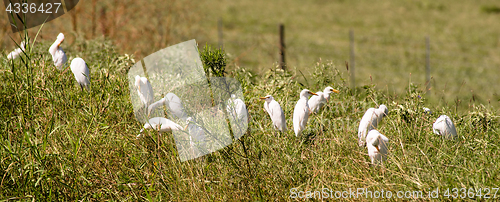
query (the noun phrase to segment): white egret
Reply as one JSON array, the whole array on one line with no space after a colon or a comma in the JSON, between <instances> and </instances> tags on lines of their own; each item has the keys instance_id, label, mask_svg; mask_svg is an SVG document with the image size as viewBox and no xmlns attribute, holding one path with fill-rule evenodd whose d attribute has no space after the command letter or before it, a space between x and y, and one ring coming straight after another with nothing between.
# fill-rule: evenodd
<instances>
[{"instance_id":1,"label":"white egret","mask_svg":"<svg viewBox=\"0 0 500 202\"><path fill-rule=\"evenodd\" d=\"M84 87L88 90L89 90L90 82L90 72L88 67L85 62L82 58L74 58L71 63L70 68L74 75L76 80L80 86L83 91L83 87Z\"/></svg>"},{"instance_id":2,"label":"white egret","mask_svg":"<svg viewBox=\"0 0 500 202\"><path fill-rule=\"evenodd\" d=\"M334 92L337 93L341 92L329 86L325 88L323 92L318 92L309 99L308 104L310 108L313 113L318 113L321 108L329 101L330 94Z\"/></svg>"},{"instance_id":3,"label":"white egret","mask_svg":"<svg viewBox=\"0 0 500 202\"><path fill-rule=\"evenodd\" d=\"M232 93L231 98L228 99L227 103L226 110L228 114L231 125L231 127L235 139L239 139L247 131L249 119L248 118L248 112L245 104L243 100L235 97L237 96L233 94Z\"/></svg>"},{"instance_id":4,"label":"white egret","mask_svg":"<svg viewBox=\"0 0 500 202\"><path fill-rule=\"evenodd\" d=\"M227 100L227 105L226 109L229 115L235 118L241 122L238 123L244 123L244 122L248 123L248 114L247 109L245 103L240 99L238 97L237 99L235 94L231 94L231 98Z\"/></svg>"},{"instance_id":5,"label":"white egret","mask_svg":"<svg viewBox=\"0 0 500 202\"><path fill-rule=\"evenodd\" d=\"M25 42L23 42L25 41L21 42L20 46L21 47L14 50L7 55L7 59L13 60L19 57L22 52L25 51Z\"/></svg>"},{"instance_id":6,"label":"white egret","mask_svg":"<svg viewBox=\"0 0 500 202\"><path fill-rule=\"evenodd\" d=\"M194 158L195 158L204 154L203 150L204 151L207 151L205 140L206 137L204 129L196 123L192 117L188 117L186 120L187 124L187 128L190 136L189 135L190 144L190 148L193 153L192 154Z\"/></svg>"},{"instance_id":7,"label":"white egret","mask_svg":"<svg viewBox=\"0 0 500 202\"><path fill-rule=\"evenodd\" d=\"M433 113L432 112L429 108L425 107L423 107L424 113L429 114L429 115Z\"/></svg>"},{"instance_id":8,"label":"white egret","mask_svg":"<svg viewBox=\"0 0 500 202\"><path fill-rule=\"evenodd\" d=\"M164 96L165 97L154 103L149 105L148 110L148 115L150 115L157 108L161 106L165 105L169 108L169 112L171 112L174 116L183 120L187 120L187 116L184 110L181 100L178 96L173 93L168 93Z\"/></svg>"},{"instance_id":9,"label":"white egret","mask_svg":"<svg viewBox=\"0 0 500 202\"><path fill-rule=\"evenodd\" d=\"M135 80L135 86L137 89L138 94L141 101L145 106L146 110L150 104L154 102L153 97L153 91L152 87L150 83L146 77L142 77L138 75L136 75Z\"/></svg>"},{"instance_id":10,"label":"white egret","mask_svg":"<svg viewBox=\"0 0 500 202\"><path fill-rule=\"evenodd\" d=\"M188 155L187 158L190 159L196 158L208 153L208 149L206 145L205 138L206 138L205 131L200 125L198 125L192 117L188 117L186 120L187 123L186 128L188 128L189 136L189 144L185 149Z\"/></svg>"},{"instance_id":11,"label":"white egret","mask_svg":"<svg viewBox=\"0 0 500 202\"><path fill-rule=\"evenodd\" d=\"M153 129L157 130L160 134L167 132L170 132L174 130L183 130L183 128L179 125L168 119L161 117L156 117L149 119L144 125L137 137L138 138L141 136L144 129Z\"/></svg>"},{"instance_id":12,"label":"white egret","mask_svg":"<svg viewBox=\"0 0 500 202\"><path fill-rule=\"evenodd\" d=\"M387 144L389 140L389 139L378 131L376 130L370 130L366 138L367 144L368 154L371 160L372 164L376 165L386 160L387 156Z\"/></svg>"},{"instance_id":13,"label":"white egret","mask_svg":"<svg viewBox=\"0 0 500 202\"><path fill-rule=\"evenodd\" d=\"M452 121L449 117L445 115L441 115L434 123L433 126L433 131L435 134L444 136L446 138L453 138L457 137L457 134L456 129Z\"/></svg>"},{"instance_id":14,"label":"white egret","mask_svg":"<svg viewBox=\"0 0 500 202\"><path fill-rule=\"evenodd\" d=\"M204 142L206 137L204 129L196 123L192 117L189 117L186 119L187 125L186 129L187 128L190 135L191 136L193 137L195 143L202 143Z\"/></svg>"},{"instance_id":15,"label":"white egret","mask_svg":"<svg viewBox=\"0 0 500 202\"><path fill-rule=\"evenodd\" d=\"M49 51L49 52L52 56L54 63L54 64L58 70L62 70L63 68L63 66L67 61L68 60L66 55L62 48L60 46L61 44L64 40L64 34L62 33L60 33L57 37L56 41L50 46Z\"/></svg>"},{"instance_id":16,"label":"white egret","mask_svg":"<svg viewBox=\"0 0 500 202\"><path fill-rule=\"evenodd\" d=\"M293 120L293 125L296 136L296 137L300 136L303 130L304 130L308 120L310 112L311 112L308 105L308 97L311 95L318 95L306 89L303 89L300 94L300 98L296 105L294 109Z\"/></svg>"},{"instance_id":17,"label":"white egret","mask_svg":"<svg viewBox=\"0 0 500 202\"><path fill-rule=\"evenodd\" d=\"M265 100L264 104L264 108L269 115L273 123L275 129L276 129L282 132L286 132L287 129L285 115L280 105L277 101L274 100L273 96L269 95L268 95L264 97L260 97L260 99Z\"/></svg>"},{"instance_id":18,"label":"white egret","mask_svg":"<svg viewBox=\"0 0 500 202\"><path fill-rule=\"evenodd\" d=\"M373 129L376 129L378 125L382 120L383 117L387 116L388 112L388 109L384 104L380 105L378 109L373 108L369 108L365 113L362 118L358 129L358 145L360 146L364 146L365 144L365 140L368 132Z\"/></svg>"}]
</instances>

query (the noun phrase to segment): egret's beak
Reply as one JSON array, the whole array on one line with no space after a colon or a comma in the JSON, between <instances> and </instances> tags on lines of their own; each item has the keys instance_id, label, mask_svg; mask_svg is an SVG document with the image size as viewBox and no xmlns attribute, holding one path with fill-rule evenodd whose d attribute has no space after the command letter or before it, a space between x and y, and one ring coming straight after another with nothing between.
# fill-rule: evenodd
<instances>
[{"instance_id":1,"label":"egret's beak","mask_svg":"<svg viewBox=\"0 0 500 202\"><path fill-rule=\"evenodd\" d=\"M264 97L261 97L258 99L260 99L264 100L268 98Z\"/></svg>"},{"instance_id":2,"label":"egret's beak","mask_svg":"<svg viewBox=\"0 0 500 202\"><path fill-rule=\"evenodd\" d=\"M310 92L310 94L314 95L318 95L316 93Z\"/></svg>"},{"instance_id":3,"label":"egret's beak","mask_svg":"<svg viewBox=\"0 0 500 202\"><path fill-rule=\"evenodd\" d=\"M183 131L184 129L184 131L188 128L189 124L188 124L184 127Z\"/></svg>"},{"instance_id":4,"label":"egret's beak","mask_svg":"<svg viewBox=\"0 0 500 202\"><path fill-rule=\"evenodd\" d=\"M332 92L339 93L340 93L340 91L335 89L332 89Z\"/></svg>"},{"instance_id":5,"label":"egret's beak","mask_svg":"<svg viewBox=\"0 0 500 202\"><path fill-rule=\"evenodd\" d=\"M379 147L377 146L376 148L379 153L380 153Z\"/></svg>"}]
</instances>

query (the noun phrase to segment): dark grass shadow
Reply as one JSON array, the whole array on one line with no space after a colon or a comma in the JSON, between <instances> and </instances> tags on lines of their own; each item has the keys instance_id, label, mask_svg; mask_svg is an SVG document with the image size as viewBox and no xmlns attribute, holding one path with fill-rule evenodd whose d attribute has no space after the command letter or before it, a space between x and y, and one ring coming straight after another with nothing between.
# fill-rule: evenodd
<instances>
[{"instance_id":1,"label":"dark grass shadow","mask_svg":"<svg viewBox=\"0 0 500 202\"><path fill-rule=\"evenodd\" d=\"M312 145L317 135L317 133L311 132L307 132L309 133L304 133L302 136L302 144L307 145Z\"/></svg>"}]
</instances>

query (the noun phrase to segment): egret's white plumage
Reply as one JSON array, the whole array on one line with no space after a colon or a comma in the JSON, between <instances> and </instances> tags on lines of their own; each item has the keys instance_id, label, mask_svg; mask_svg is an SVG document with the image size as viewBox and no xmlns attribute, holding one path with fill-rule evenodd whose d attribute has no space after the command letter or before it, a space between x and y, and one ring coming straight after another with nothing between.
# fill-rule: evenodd
<instances>
[{"instance_id":1,"label":"egret's white plumage","mask_svg":"<svg viewBox=\"0 0 500 202\"><path fill-rule=\"evenodd\" d=\"M445 115L442 115L434 122L433 127L433 132L438 135L441 135L446 138L453 138L457 137L457 134L456 129L452 121L449 117Z\"/></svg>"},{"instance_id":2,"label":"egret's white plumage","mask_svg":"<svg viewBox=\"0 0 500 202\"><path fill-rule=\"evenodd\" d=\"M280 105L277 101L274 100L273 96L269 95L259 98L265 100L264 104L264 108L269 115L273 123L274 127L275 128L282 132L286 132L287 129L285 115Z\"/></svg>"},{"instance_id":3,"label":"egret's white plumage","mask_svg":"<svg viewBox=\"0 0 500 202\"><path fill-rule=\"evenodd\" d=\"M22 52L25 51L25 42L23 42L25 41L21 42L20 46L21 47L14 50L7 55L7 59L13 60L19 57Z\"/></svg>"},{"instance_id":4,"label":"egret's white plumage","mask_svg":"<svg viewBox=\"0 0 500 202\"><path fill-rule=\"evenodd\" d=\"M135 86L137 90L139 97L141 101L145 106L147 108L150 104L154 102L153 97L153 91L152 87L150 83L146 77L142 77L138 75L136 75L135 80Z\"/></svg>"},{"instance_id":5,"label":"egret's white plumage","mask_svg":"<svg viewBox=\"0 0 500 202\"><path fill-rule=\"evenodd\" d=\"M71 63L70 68L74 75L76 80L80 86L83 91L83 87L85 87L88 91L89 89L91 77L90 79L90 72L88 67L85 62L82 58L74 58Z\"/></svg>"},{"instance_id":6,"label":"egret's white plumage","mask_svg":"<svg viewBox=\"0 0 500 202\"><path fill-rule=\"evenodd\" d=\"M230 116L236 118L239 122L237 123L243 123L239 125L241 125L246 124L244 123L248 124L248 114L247 109L245 104L241 99L237 98L236 99L236 95L232 94L230 99L228 99L226 109L229 115Z\"/></svg>"},{"instance_id":7,"label":"egret's white plumage","mask_svg":"<svg viewBox=\"0 0 500 202\"><path fill-rule=\"evenodd\" d=\"M311 95L318 95L306 89L303 89L300 94L300 98L296 105L294 109L293 120L293 125L295 133L297 137L301 135L302 131L304 130L307 123L310 112L311 112L308 105L308 97Z\"/></svg>"},{"instance_id":8,"label":"egret's white plumage","mask_svg":"<svg viewBox=\"0 0 500 202\"><path fill-rule=\"evenodd\" d=\"M323 92L318 92L309 99L308 104L310 108L313 113L318 113L321 108L329 101L330 94L334 92L337 93L339 93L339 91L329 86L325 88Z\"/></svg>"},{"instance_id":9,"label":"egret's white plumage","mask_svg":"<svg viewBox=\"0 0 500 202\"><path fill-rule=\"evenodd\" d=\"M160 133L170 132L174 130L183 130L183 128L179 125L168 119L161 117L156 117L149 119L144 125L140 132L137 136L137 138L141 136L144 129L154 129L158 131Z\"/></svg>"},{"instance_id":10,"label":"egret's white plumage","mask_svg":"<svg viewBox=\"0 0 500 202\"><path fill-rule=\"evenodd\" d=\"M366 138L367 144L368 154L371 160L372 164L376 165L386 160L387 156L387 144L389 140L389 139L378 131L376 130L370 130Z\"/></svg>"},{"instance_id":11,"label":"egret's white plumage","mask_svg":"<svg viewBox=\"0 0 500 202\"><path fill-rule=\"evenodd\" d=\"M50 46L49 51L49 52L52 56L52 58L54 62L54 64L58 70L62 70L63 68L63 66L67 61L68 60L66 55L62 48L60 46L61 44L64 40L64 34L62 33L60 33L54 43Z\"/></svg>"},{"instance_id":12,"label":"egret's white plumage","mask_svg":"<svg viewBox=\"0 0 500 202\"><path fill-rule=\"evenodd\" d=\"M388 109L384 104L380 105L378 109L373 108L369 108L365 113L362 118L358 129L358 145L360 146L364 146L365 144L365 140L368 132L373 129L376 129L378 125L382 120L388 113Z\"/></svg>"},{"instance_id":13,"label":"egret's white plumage","mask_svg":"<svg viewBox=\"0 0 500 202\"><path fill-rule=\"evenodd\" d=\"M189 133L192 138L192 141L196 143L202 143L204 142L206 137L204 129L196 123L194 119L192 117L188 117L186 120L187 124L187 128Z\"/></svg>"},{"instance_id":14,"label":"egret's white plumage","mask_svg":"<svg viewBox=\"0 0 500 202\"><path fill-rule=\"evenodd\" d=\"M205 139L206 138L205 131L202 127L198 125L192 117L188 117L186 120L189 134L190 149L190 153L194 159L195 158L198 157L206 153L207 153L207 151Z\"/></svg>"},{"instance_id":15,"label":"egret's white plumage","mask_svg":"<svg viewBox=\"0 0 500 202\"><path fill-rule=\"evenodd\" d=\"M187 119L187 116L184 110L181 100L178 96L173 93L168 93L164 96L165 97L154 103L149 105L148 110L148 114L151 114L157 108L161 106L166 105L171 113L176 117L180 119L185 120Z\"/></svg>"}]
</instances>

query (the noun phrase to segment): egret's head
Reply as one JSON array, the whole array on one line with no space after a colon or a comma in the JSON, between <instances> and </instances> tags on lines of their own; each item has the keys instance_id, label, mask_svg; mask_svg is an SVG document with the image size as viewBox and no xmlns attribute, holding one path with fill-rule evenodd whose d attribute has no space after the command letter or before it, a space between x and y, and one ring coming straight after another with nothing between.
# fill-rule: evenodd
<instances>
[{"instance_id":1,"label":"egret's head","mask_svg":"<svg viewBox=\"0 0 500 202\"><path fill-rule=\"evenodd\" d=\"M231 98L234 99L236 98L236 95L235 94L231 94Z\"/></svg>"},{"instance_id":2,"label":"egret's head","mask_svg":"<svg viewBox=\"0 0 500 202\"><path fill-rule=\"evenodd\" d=\"M337 90L332 88L332 87L329 86L325 88L323 92L323 93L328 94L333 93L337 93L341 92Z\"/></svg>"},{"instance_id":3,"label":"egret's head","mask_svg":"<svg viewBox=\"0 0 500 202\"><path fill-rule=\"evenodd\" d=\"M380 140L379 141L381 133L376 130L370 130L368 134L367 133L366 141L367 145L370 145L374 147L380 152L379 148Z\"/></svg>"},{"instance_id":4,"label":"egret's head","mask_svg":"<svg viewBox=\"0 0 500 202\"><path fill-rule=\"evenodd\" d=\"M264 97L260 97L260 99L265 100L266 102L270 102L275 99L272 97L274 96L268 95Z\"/></svg>"},{"instance_id":5,"label":"egret's head","mask_svg":"<svg viewBox=\"0 0 500 202\"><path fill-rule=\"evenodd\" d=\"M188 127L190 123L194 123L194 119L192 117L188 117L186 120L186 127L185 125L184 129L185 131Z\"/></svg>"},{"instance_id":6,"label":"egret's head","mask_svg":"<svg viewBox=\"0 0 500 202\"><path fill-rule=\"evenodd\" d=\"M301 91L300 96L301 97L305 97L306 99L311 95L317 95L317 94L312 92L307 89L305 89Z\"/></svg>"},{"instance_id":7,"label":"egret's head","mask_svg":"<svg viewBox=\"0 0 500 202\"><path fill-rule=\"evenodd\" d=\"M65 38L63 33L60 33L57 37L57 41L56 39L58 46L63 42Z\"/></svg>"},{"instance_id":8,"label":"egret's head","mask_svg":"<svg viewBox=\"0 0 500 202\"><path fill-rule=\"evenodd\" d=\"M424 113L430 115L432 114L432 112L429 108L425 107L423 107Z\"/></svg>"},{"instance_id":9,"label":"egret's head","mask_svg":"<svg viewBox=\"0 0 500 202\"><path fill-rule=\"evenodd\" d=\"M379 106L379 110L383 112L383 115L384 117L388 115L388 111L389 112L387 107L383 104Z\"/></svg>"},{"instance_id":10,"label":"egret's head","mask_svg":"<svg viewBox=\"0 0 500 202\"><path fill-rule=\"evenodd\" d=\"M139 75L136 75L135 78L135 85L140 91L140 87L141 77Z\"/></svg>"},{"instance_id":11,"label":"egret's head","mask_svg":"<svg viewBox=\"0 0 500 202\"><path fill-rule=\"evenodd\" d=\"M59 33L57 37L58 40L63 41L64 39L65 38L63 33Z\"/></svg>"}]
</instances>

